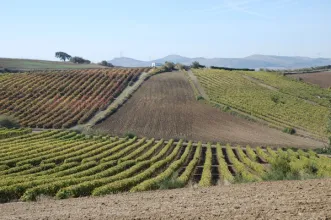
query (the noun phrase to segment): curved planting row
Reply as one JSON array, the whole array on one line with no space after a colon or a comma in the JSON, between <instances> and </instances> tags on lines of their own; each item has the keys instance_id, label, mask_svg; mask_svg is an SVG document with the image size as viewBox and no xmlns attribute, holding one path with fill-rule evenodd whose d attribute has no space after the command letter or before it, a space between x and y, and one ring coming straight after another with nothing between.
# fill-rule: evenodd
<instances>
[{"instance_id":1,"label":"curved planting row","mask_svg":"<svg viewBox=\"0 0 331 220\"><path fill-rule=\"evenodd\" d=\"M10 129L0 128L0 139L8 138L18 136L24 134L26 134L31 133L31 129L25 129L27 128L19 129Z\"/></svg>"},{"instance_id":2,"label":"curved planting row","mask_svg":"<svg viewBox=\"0 0 331 220\"><path fill-rule=\"evenodd\" d=\"M52 128L67 128L79 124L85 123L97 112L104 109L130 84L134 83L142 72L148 71L148 68L125 69L113 68L112 69L76 70L35 72L23 74L10 74L6 77L0 79L0 114L7 114L12 115L19 119L20 123L25 126L31 127Z\"/></svg>"},{"instance_id":3,"label":"curved planting row","mask_svg":"<svg viewBox=\"0 0 331 220\"><path fill-rule=\"evenodd\" d=\"M47 131L39 133L31 133L27 134L23 132L18 136L0 139L0 202L6 202L16 200L26 201L35 200L42 195L56 197L61 199L73 197L90 196L95 196L126 191L134 192L157 189L183 187L193 184L205 187L217 184L242 182L261 181L271 168L267 163L274 163L281 159L285 159L288 163L288 170L299 173L303 170L309 170L312 166L319 177L331 176L330 158L318 156L313 151L274 150L270 148L264 149L258 147L254 149L248 146L246 148L208 144L204 147L201 142L197 143L169 140L170 141L141 138L133 138L91 137L69 131ZM218 176L219 181L214 180Z\"/></svg>"},{"instance_id":4,"label":"curved planting row","mask_svg":"<svg viewBox=\"0 0 331 220\"><path fill-rule=\"evenodd\" d=\"M193 69L195 75L196 75L211 101L229 106L251 115L261 118L271 123L280 127L290 127L302 129L324 137L327 133L327 121L330 93L326 90L301 82L295 81L283 76L278 76L271 73L239 71L212 70L208 69Z\"/></svg>"}]
</instances>

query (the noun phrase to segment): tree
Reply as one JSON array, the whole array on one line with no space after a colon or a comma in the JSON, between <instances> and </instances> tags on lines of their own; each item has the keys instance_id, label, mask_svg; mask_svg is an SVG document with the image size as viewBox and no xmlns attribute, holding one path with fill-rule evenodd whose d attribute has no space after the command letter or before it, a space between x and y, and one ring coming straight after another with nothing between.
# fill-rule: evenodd
<instances>
[{"instance_id":1,"label":"tree","mask_svg":"<svg viewBox=\"0 0 331 220\"><path fill-rule=\"evenodd\" d=\"M196 68L196 69L200 68L204 68L206 67L202 65L198 62L196 61L194 61L191 66L192 68Z\"/></svg>"},{"instance_id":2,"label":"tree","mask_svg":"<svg viewBox=\"0 0 331 220\"><path fill-rule=\"evenodd\" d=\"M171 71L175 69L175 64L172 62L167 62L169 61L165 62L164 67L165 65L165 68L169 71Z\"/></svg>"},{"instance_id":3,"label":"tree","mask_svg":"<svg viewBox=\"0 0 331 220\"><path fill-rule=\"evenodd\" d=\"M70 62L80 64L90 64L91 62L91 61L84 59L81 57L74 56L76 57L71 57L70 60Z\"/></svg>"},{"instance_id":4,"label":"tree","mask_svg":"<svg viewBox=\"0 0 331 220\"><path fill-rule=\"evenodd\" d=\"M110 67L114 67L113 64L110 63L104 60L98 64L100 65Z\"/></svg>"},{"instance_id":5,"label":"tree","mask_svg":"<svg viewBox=\"0 0 331 220\"><path fill-rule=\"evenodd\" d=\"M70 59L72 57L70 55L64 52L56 52L55 55L55 57L60 59L61 60L65 62L65 61Z\"/></svg>"}]
</instances>

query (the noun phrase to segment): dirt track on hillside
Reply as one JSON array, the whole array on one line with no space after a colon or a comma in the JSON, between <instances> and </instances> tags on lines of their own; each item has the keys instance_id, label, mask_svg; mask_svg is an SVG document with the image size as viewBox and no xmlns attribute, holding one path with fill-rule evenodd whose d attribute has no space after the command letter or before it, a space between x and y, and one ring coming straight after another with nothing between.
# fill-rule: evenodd
<instances>
[{"instance_id":1,"label":"dirt track on hillside","mask_svg":"<svg viewBox=\"0 0 331 220\"><path fill-rule=\"evenodd\" d=\"M156 75L147 80L119 110L102 123L93 128L103 130L113 135L123 135L128 132L132 132L140 136L169 139L172 138L182 138L187 140L204 141L218 141L223 143L261 145L284 145L308 147L315 146L322 146L323 143L309 139L296 136L292 136L275 129L237 117L233 116L229 113L225 113L211 106L196 101L191 86L183 72L174 72Z\"/></svg>"},{"instance_id":2,"label":"dirt track on hillside","mask_svg":"<svg viewBox=\"0 0 331 220\"><path fill-rule=\"evenodd\" d=\"M314 73L296 74L290 75L288 76L293 77L298 79L300 78L304 81L309 83L318 85L322 87L323 88L327 88L331 87L331 73L330 71L328 72L320 72Z\"/></svg>"},{"instance_id":3,"label":"dirt track on hillside","mask_svg":"<svg viewBox=\"0 0 331 220\"><path fill-rule=\"evenodd\" d=\"M51 220L58 219L70 219L74 220L93 219L99 220L122 219L235 219L331 219L331 179L324 180L295 181L275 182L270 182L203 188L194 189L190 188L173 190L120 194L103 197L71 199L63 200L53 200L43 199L39 202L25 203L16 203L0 204L1 219L5 220L24 219L28 220L45 219Z\"/></svg>"}]
</instances>

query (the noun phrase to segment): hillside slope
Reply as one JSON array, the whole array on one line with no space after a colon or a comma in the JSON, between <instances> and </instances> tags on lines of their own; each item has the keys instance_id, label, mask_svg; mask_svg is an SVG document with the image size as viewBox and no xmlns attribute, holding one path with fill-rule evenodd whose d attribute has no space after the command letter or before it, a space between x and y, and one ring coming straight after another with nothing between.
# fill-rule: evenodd
<instances>
[{"instance_id":1,"label":"hillside slope","mask_svg":"<svg viewBox=\"0 0 331 220\"><path fill-rule=\"evenodd\" d=\"M263 119L278 126L284 127L291 127L313 133L323 138L327 137L326 129L329 101L331 97L329 92L316 86L309 85L305 83L294 80L287 77L265 72L226 71L218 70L211 70L206 69L202 70L194 70L193 72L198 78L201 84L204 88L211 101L229 106L242 111L246 113Z\"/></svg>"},{"instance_id":2,"label":"hillside slope","mask_svg":"<svg viewBox=\"0 0 331 220\"><path fill-rule=\"evenodd\" d=\"M147 68L108 68L106 69L78 70L34 71L29 73L15 74L6 74L0 77L0 114L7 114L16 117L23 126L43 128L68 128L78 124L84 124L98 112L107 108L110 103L112 103L129 84L133 84L139 76Z\"/></svg>"},{"instance_id":3,"label":"hillside slope","mask_svg":"<svg viewBox=\"0 0 331 220\"><path fill-rule=\"evenodd\" d=\"M128 132L132 132L140 136L160 138L183 138L189 140L193 140L216 141L243 144L268 145L315 146L322 146L324 143L296 136L292 136L260 124L251 122L246 120L221 111L206 104L198 102L194 97L192 87L183 72L173 72L156 75L152 77L142 85L124 105L115 113L100 124L96 125L94 129L99 129L107 132L113 135L123 135Z\"/></svg>"}]
</instances>

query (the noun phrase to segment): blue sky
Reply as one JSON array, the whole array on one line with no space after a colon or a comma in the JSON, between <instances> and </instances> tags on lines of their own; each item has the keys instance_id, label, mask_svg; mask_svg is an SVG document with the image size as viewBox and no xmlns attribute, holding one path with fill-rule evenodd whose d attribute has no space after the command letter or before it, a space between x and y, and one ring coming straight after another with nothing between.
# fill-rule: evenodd
<instances>
[{"instance_id":1,"label":"blue sky","mask_svg":"<svg viewBox=\"0 0 331 220\"><path fill-rule=\"evenodd\" d=\"M51 1L41 0L9 0L1 2L0 25L1 29L0 42L0 57L48 59L55 60L54 55L55 51L63 51L95 61L109 60L115 57L123 56L146 60L158 58L171 54L177 54L190 57L244 57L253 54L263 54L320 57L331 57L331 0L325 0L188 0L142 0L138 1L128 0L96 0L92 1L56 0Z\"/></svg>"}]
</instances>

